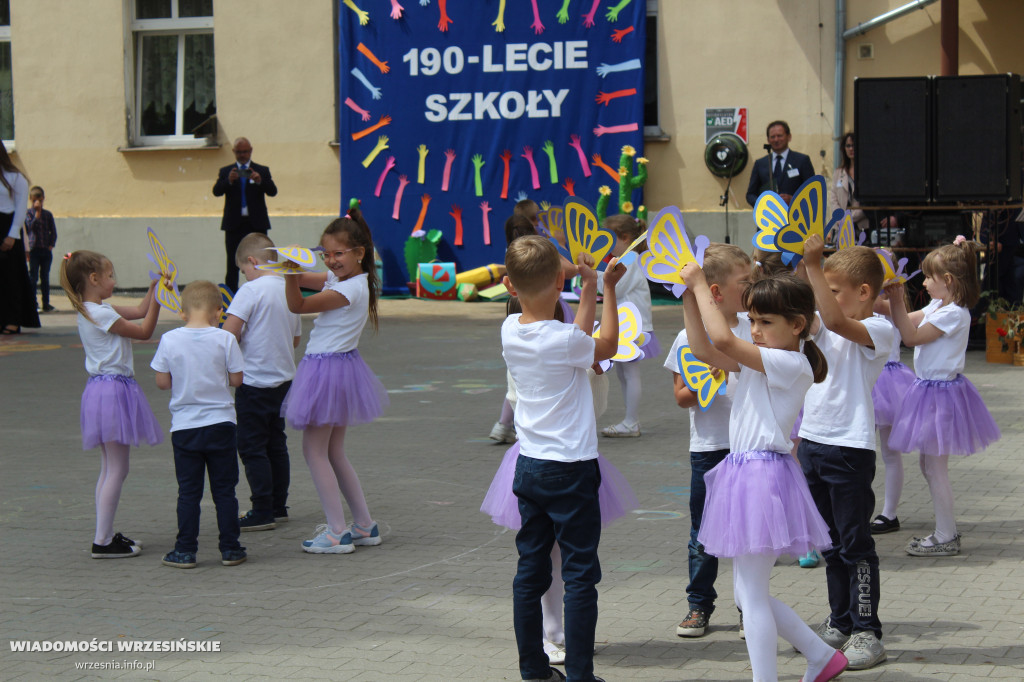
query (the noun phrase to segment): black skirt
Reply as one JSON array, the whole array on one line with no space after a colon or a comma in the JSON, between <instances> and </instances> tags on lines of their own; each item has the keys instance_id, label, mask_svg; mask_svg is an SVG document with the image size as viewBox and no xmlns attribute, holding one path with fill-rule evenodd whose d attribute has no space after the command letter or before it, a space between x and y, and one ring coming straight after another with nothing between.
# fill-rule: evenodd
<instances>
[{"instance_id":1,"label":"black skirt","mask_svg":"<svg viewBox=\"0 0 1024 682\"><path fill-rule=\"evenodd\" d=\"M24 244L21 239L16 239L12 248L7 251L0 251L0 328L15 326L30 328L37 328L41 326L26 262ZM13 218L13 213L0 213L0 233L8 235Z\"/></svg>"}]
</instances>

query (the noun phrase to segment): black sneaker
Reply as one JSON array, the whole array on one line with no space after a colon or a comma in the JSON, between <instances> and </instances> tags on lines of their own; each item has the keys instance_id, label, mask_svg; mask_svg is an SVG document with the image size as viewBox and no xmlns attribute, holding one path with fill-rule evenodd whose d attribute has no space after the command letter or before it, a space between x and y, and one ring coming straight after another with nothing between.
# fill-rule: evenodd
<instances>
[{"instance_id":1,"label":"black sneaker","mask_svg":"<svg viewBox=\"0 0 1024 682\"><path fill-rule=\"evenodd\" d=\"M236 566L246 561L247 555L244 547L238 547L240 548L224 551L222 553L222 565L227 566Z\"/></svg>"},{"instance_id":2,"label":"black sneaker","mask_svg":"<svg viewBox=\"0 0 1024 682\"><path fill-rule=\"evenodd\" d=\"M533 680L527 680L524 682L558 682L566 680L566 676L559 670L555 668L549 668L550 672L547 678L536 678ZM595 677L595 680L600 679Z\"/></svg>"},{"instance_id":3,"label":"black sneaker","mask_svg":"<svg viewBox=\"0 0 1024 682\"><path fill-rule=\"evenodd\" d=\"M126 558L138 555L141 551L141 547L127 543L124 537L119 534L114 537L109 545L100 545L93 543L92 546L91 557L95 559L103 559Z\"/></svg>"},{"instance_id":4,"label":"black sneaker","mask_svg":"<svg viewBox=\"0 0 1024 682\"><path fill-rule=\"evenodd\" d=\"M275 510L273 515L275 523L283 523L288 522L289 518L287 508L280 510Z\"/></svg>"},{"instance_id":5,"label":"black sneaker","mask_svg":"<svg viewBox=\"0 0 1024 682\"><path fill-rule=\"evenodd\" d=\"M143 549L143 545L141 541L136 541L123 535L123 534L119 532L114 535L114 541L119 539L129 545L137 546L140 550Z\"/></svg>"},{"instance_id":6,"label":"black sneaker","mask_svg":"<svg viewBox=\"0 0 1024 682\"><path fill-rule=\"evenodd\" d=\"M250 510L243 516L239 518L240 531L244 532L249 531L255 531L270 530L276 528L276 523L273 516L257 515L255 511Z\"/></svg>"},{"instance_id":7,"label":"black sneaker","mask_svg":"<svg viewBox=\"0 0 1024 682\"><path fill-rule=\"evenodd\" d=\"M899 530L901 526L897 516L891 519L879 514L875 518L870 524L870 530L871 534L884 534L893 532Z\"/></svg>"},{"instance_id":8,"label":"black sneaker","mask_svg":"<svg viewBox=\"0 0 1024 682\"><path fill-rule=\"evenodd\" d=\"M56 311L56 308L51 305L47 304L45 304L42 309L42 312L47 313Z\"/></svg>"},{"instance_id":9,"label":"black sneaker","mask_svg":"<svg viewBox=\"0 0 1024 682\"><path fill-rule=\"evenodd\" d=\"M705 635L709 624L709 614L702 609L695 607L690 607L688 614L684 619L676 628L676 634L681 637L701 637Z\"/></svg>"}]
</instances>

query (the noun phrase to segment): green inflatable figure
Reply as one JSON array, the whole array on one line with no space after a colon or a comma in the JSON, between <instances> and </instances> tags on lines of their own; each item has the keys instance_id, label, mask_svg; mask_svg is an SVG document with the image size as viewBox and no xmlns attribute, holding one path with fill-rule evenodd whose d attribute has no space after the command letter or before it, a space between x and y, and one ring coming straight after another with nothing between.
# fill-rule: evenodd
<instances>
[{"instance_id":1,"label":"green inflatable figure","mask_svg":"<svg viewBox=\"0 0 1024 682\"><path fill-rule=\"evenodd\" d=\"M618 206L621 213L632 214L634 209L631 199L634 190L643 187L648 177L647 165L648 159L641 157L636 159L634 173L634 159L637 151L631 146L625 144L622 148L622 154L620 158L619 171L620 180ZM612 192L610 186L601 186L599 190L601 195L598 200L596 209L598 219L603 223L608 214L608 209ZM647 216L646 207L642 205L638 208L636 217L646 222Z\"/></svg>"}]
</instances>

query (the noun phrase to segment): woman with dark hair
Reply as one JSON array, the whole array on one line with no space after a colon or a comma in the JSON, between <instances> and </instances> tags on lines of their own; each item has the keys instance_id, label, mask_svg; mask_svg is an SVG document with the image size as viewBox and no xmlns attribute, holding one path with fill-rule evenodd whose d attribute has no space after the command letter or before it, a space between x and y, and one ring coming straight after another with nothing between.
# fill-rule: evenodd
<instances>
[{"instance_id":1,"label":"woman with dark hair","mask_svg":"<svg viewBox=\"0 0 1024 682\"><path fill-rule=\"evenodd\" d=\"M858 233L865 231L870 227L870 221L863 211L858 208L859 203L854 196L855 192L854 170L855 140L853 132L847 132L842 138L840 147L841 151L841 161L834 174L828 190L828 212L827 219L837 209L852 210L852 218L857 228ZM826 240L830 242L834 241L835 235L831 233Z\"/></svg>"},{"instance_id":2,"label":"woman with dark hair","mask_svg":"<svg viewBox=\"0 0 1024 682\"><path fill-rule=\"evenodd\" d=\"M25 214L29 189L27 179L10 158L4 145L0 142L0 196L0 276L0 334L19 334L22 327L41 327L26 264L25 250L21 232Z\"/></svg>"}]
</instances>

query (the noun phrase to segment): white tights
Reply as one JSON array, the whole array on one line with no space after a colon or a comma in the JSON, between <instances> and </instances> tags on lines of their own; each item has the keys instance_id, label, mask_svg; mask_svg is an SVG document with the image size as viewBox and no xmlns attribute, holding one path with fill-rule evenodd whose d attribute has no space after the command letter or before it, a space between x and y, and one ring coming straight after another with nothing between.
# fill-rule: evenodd
<instances>
[{"instance_id":1,"label":"white tights","mask_svg":"<svg viewBox=\"0 0 1024 682\"><path fill-rule=\"evenodd\" d=\"M890 520L896 518L898 505L900 500L904 483L904 472L902 454L889 448L888 442L892 426L878 426L880 446L879 447L885 470L884 502L881 514Z\"/></svg>"},{"instance_id":2,"label":"white tights","mask_svg":"<svg viewBox=\"0 0 1024 682\"><path fill-rule=\"evenodd\" d=\"M933 456L921 454L919 458L920 468L927 482L931 493L936 520L935 533L935 540L940 543L951 541L956 536L957 532L953 508L953 495L948 473L949 455Z\"/></svg>"},{"instance_id":3,"label":"white tights","mask_svg":"<svg viewBox=\"0 0 1024 682\"><path fill-rule=\"evenodd\" d=\"M101 443L101 467L95 491L96 525L94 543L98 545L108 545L112 541L114 533L113 526L115 513L118 505L123 483L129 473L129 458L130 446L115 442Z\"/></svg>"},{"instance_id":4,"label":"white tights","mask_svg":"<svg viewBox=\"0 0 1024 682\"><path fill-rule=\"evenodd\" d=\"M829 662L834 652L790 607L769 595L769 580L776 556L768 554L738 556L733 559L734 592L737 605L742 611L746 642L755 682L774 682L777 678L777 639L779 635L801 652L807 659L807 667L803 680L814 680Z\"/></svg>"},{"instance_id":5,"label":"white tights","mask_svg":"<svg viewBox=\"0 0 1024 682\"><path fill-rule=\"evenodd\" d=\"M308 427L303 433L303 453L323 508L330 531L335 534L341 534L347 527L341 498L342 494L350 508L356 523L364 527L372 526L372 521L357 474L344 453L345 427L326 426Z\"/></svg>"},{"instance_id":6,"label":"white tights","mask_svg":"<svg viewBox=\"0 0 1024 682\"><path fill-rule=\"evenodd\" d=\"M565 639L563 624L563 609L564 587L561 574L561 557L559 545L555 542L551 550L552 573L552 581L548 590L543 594L541 599L544 633L544 639L553 643L564 645Z\"/></svg>"},{"instance_id":7,"label":"white tights","mask_svg":"<svg viewBox=\"0 0 1024 682\"><path fill-rule=\"evenodd\" d=\"M622 423L630 426L638 424L638 416L642 394L642 387L639 361L631 362L616 362L614 366L622 387L625 406L625 416Z\"/></svg>"}]
</instances>

